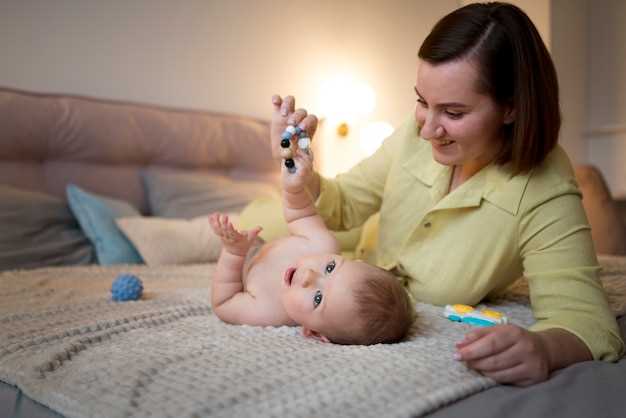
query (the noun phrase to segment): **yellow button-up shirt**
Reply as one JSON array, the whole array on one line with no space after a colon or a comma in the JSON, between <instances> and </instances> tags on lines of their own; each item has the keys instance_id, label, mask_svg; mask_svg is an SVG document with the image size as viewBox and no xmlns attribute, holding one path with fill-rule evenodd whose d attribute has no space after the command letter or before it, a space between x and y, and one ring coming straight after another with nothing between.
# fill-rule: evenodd
<instances>
[{"instance_id":1,"label":"yellow button-up shirt","mask_svg":"<svg viewBox=\"0 0 626 418\"><path fill-rule=\"evenodd\" d=\"M381 212L376 263L386 269L393 269L406 277L409 291L417 300L438 305L458 303L474 305L489 296L496 296L523 274L528 280L532 307L537 323L530 329L564 328L586 343L595 359L617 360L624 348L616 322L608 307L606 296L597 278L599 269L586 217L570 163L560 146L549 154L544 162L529 173L512 176L510 166L490 164L448 194L452 169L434 161L430 144L419 137L416 122L412 118L387 139L376 153L350 170L332 180L322 178L318 209L330 229L342 230L361 225L374 213Z\"/></svg>"}]
</instances>

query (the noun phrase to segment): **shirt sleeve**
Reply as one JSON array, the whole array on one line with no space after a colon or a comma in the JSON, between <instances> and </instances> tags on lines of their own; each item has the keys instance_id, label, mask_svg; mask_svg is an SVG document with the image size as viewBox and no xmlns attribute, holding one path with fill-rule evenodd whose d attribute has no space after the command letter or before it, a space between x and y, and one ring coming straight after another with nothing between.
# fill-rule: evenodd
<instances>
[{"instance_id":1,"label":"shirt sleeve","mask_svg":"<svg viewBox=\"0 0 626 418\"><path fill-rule=\"evenodd\" d=\"M316 203L319 212L328 227L333 230L346 230L362 225L368 218L379 210L381 206L387 177L393 160L397 158L398 148L407 135L416 131L416 125L412 116L389 136L374 154L362 161L346 173L340 174L333 179L320 177L320 195Z\"/></svg>"},{"instance_id":2,"label":"shirt sleeve","mask_svg":"<svg viewBox=\"0 0 626 418\"><path fill-rule=\"evenodd\" d=\"M599 268L592 241L589 226L578 192L570 190L533 207L524 214L520 225L519 238L521 254L523 259L524 274L528 280L532 309L537 322L530 330L537 331L553 328L565 329L580 338L587 346L596 360L615 361L623 355L624 345L614 316L610 310L604 290L598 278Z\"/></svg>"}]
</instances>

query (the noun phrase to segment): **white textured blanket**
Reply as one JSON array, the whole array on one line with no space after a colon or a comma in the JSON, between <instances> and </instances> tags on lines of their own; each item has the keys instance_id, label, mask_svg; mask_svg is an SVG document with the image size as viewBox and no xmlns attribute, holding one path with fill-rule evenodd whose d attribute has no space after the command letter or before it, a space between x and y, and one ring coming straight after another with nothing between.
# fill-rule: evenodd
<instances>
[{"instance_id":1,"label":"white textured blanket","mask_svg":"<svg viewBox=\"0 0 626 418\"><path fill-rule=\"evenodd\" d=\"M208 416L309 417L313 416L406 417L424 414L444 405L494 385L493 381L468 370L462 363L453 360L454 345L470 327L443 319L441 308L418 303L418 331L406 342L391 345L343 346L321 343L301 336L299 327L266 328L226 325L212 314L208 301L208 289L214 265L181 267L58 268L0 274L0 380L19 386L27 395L68 417L201 417ZM114 303L110 301L110 285L120 272L136 273L144 283L144 298L137 302ZM521 303L508 302L498 306L517 324L528 325L533 321L529 309Z\"/></svg>"}]
</instances>

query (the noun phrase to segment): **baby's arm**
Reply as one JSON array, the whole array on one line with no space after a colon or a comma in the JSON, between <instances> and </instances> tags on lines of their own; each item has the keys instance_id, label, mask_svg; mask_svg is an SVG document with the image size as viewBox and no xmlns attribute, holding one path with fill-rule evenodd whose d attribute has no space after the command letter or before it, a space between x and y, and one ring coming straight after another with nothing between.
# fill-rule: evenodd
<instances>
[{"instance_id":1,"label":"baby's arm","mask_svg":"<svg viewBox=\"0 0 626 418\"><path fill-rule=\"evenodd\" d=\"M214 231L221 239L223 246L217 263L216 272L212 280L211 303L214 313L223 321L234 324L267 325L266 317L263 313L265 306L253 295L245 291L242 281L242 275L245 258L250 247L262 229L258 227L249 231L238 231L234 228L227 215L214 213L209 216L209 222Z\"/></svg>"},{"instance_id":2,"label":"baby's arm","mask_svg":"<svg viewBox=\"0 0 626 418\"><path fill-rule=\"evenodd\" d=\"M326 227L323 220L316 210L312 196L306 186L313 175L312 158L311 153L300 149L296 146L292 146L295 150L293 158L295 166L290 171L283 162L281 170L283 213L290 233L319 243L328 247L328 252L339 252L339 246L335 238Z\"/></svg>"}]
</instances>

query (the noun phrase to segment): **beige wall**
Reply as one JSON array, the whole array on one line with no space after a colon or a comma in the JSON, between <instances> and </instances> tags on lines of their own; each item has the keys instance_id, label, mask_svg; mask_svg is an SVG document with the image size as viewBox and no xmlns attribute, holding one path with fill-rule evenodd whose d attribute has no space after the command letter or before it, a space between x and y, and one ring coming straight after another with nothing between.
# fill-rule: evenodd
<instances>
[{"instance_id":1,"label":"beige wall","mask_svg":"<svg viewBox=\"0 0 626 418\"><path fill-rule=\"evenodd\" d=\"M626 193L626 2L622 0L602 0L589 3L589 30L587 34L588 46L588 74L587 78L588 100L588 119L586 136L590 162L601 168L614 195L624 198Z\"/></svg>"},{"instance_id":2,"label":"beige wall","mask_svg":"<svg viewBox=\"0 0 626 418\"><path fill-rule=\"evenodd\" d=\"M313 4L303 0L185 0L177 2L162 0L109 1L63 0L5 0L0 3L0 55L4 57L0 70L0 84L35 90L75 93L241 113L262 117L267 116L268 98L273 92L294 93L309 107L317 105L316 88L323 78L337 72L348 72L369 83L379 95L374 117L398 124L413 106L412 84L414 80L416 52L421 42L437 19L465 2L454 0L431 1L427 0L322 0ZM545 0L516 0L533 18L545 39L549 39L549 9Z\"/></svg>"},{"instance_id":3,"label":"beige wall","mask_svg":"<svg viewBox=\"0 0 626 418\"><path fill-rule=\"evenodd\" d=\"M560 90L560 99L562 115L562 124L559 142L566 150L574 163L585 163L589 160L587 141L585 134L587 127L587 80L588 66L587 43L588 19L587 0L551 0L552 9L550 27L552 47L551 52L558 75Z\"/></svg>"},{"instance_id":4,"label":"beige wall","mask_svg":"<svg viewBox=\"0 0 626 418\"><path fill-rule=\"evenodd\" d=\"M313 3L302 0L183 0L176 3L164 0L103 1L91 0L5 0L0 3L0 85L39 91L71 93L269 117L269 98L274 92L295 94L313 112L322 113L316 92L321 81L337 72L348 73L372 86L377 95L377 105L367 121L383 120L397 126L412 110L416 54L419 45L438 18L468 1L458 0L323 0ZM615 194L626 195L626 167L621 156L626 156L626 24L626 3L621 0L514 0L532 19L552 51L560 80L564 121L561 142L575 162L591 161L603 170ZM345 140L338 140L329 125L318 134L318 144L325 144L318 159L330 163L329 175L351 166L360 156L357 150L358 128Z\"/></svg>"},{"instance_id":5,"label":"beige wall","mask_svg":"<svg viewBox=\"0 0 626 418\"><path fill-rule=\"evenodd\" d=\"M387 121L396 126L412 111L416 56L419 45L437 19L458 6L457 0L322 0L315 2L299 0L185 0L174 2L167 0L102 1L92 0L5 0L0 3L0 85L50 92L74 93L111 98L238 113L267 118L271 110L270 98L273 93L295 94L302 105L317 113L323 113L318 104L317 91L322 80L336 73L347 73L369 84L377 94L377 104L369 119ZM339 162L349 167L357 154L352 152L354 137L340 143L344 155Z\"/></svg>"}]
</instances>

